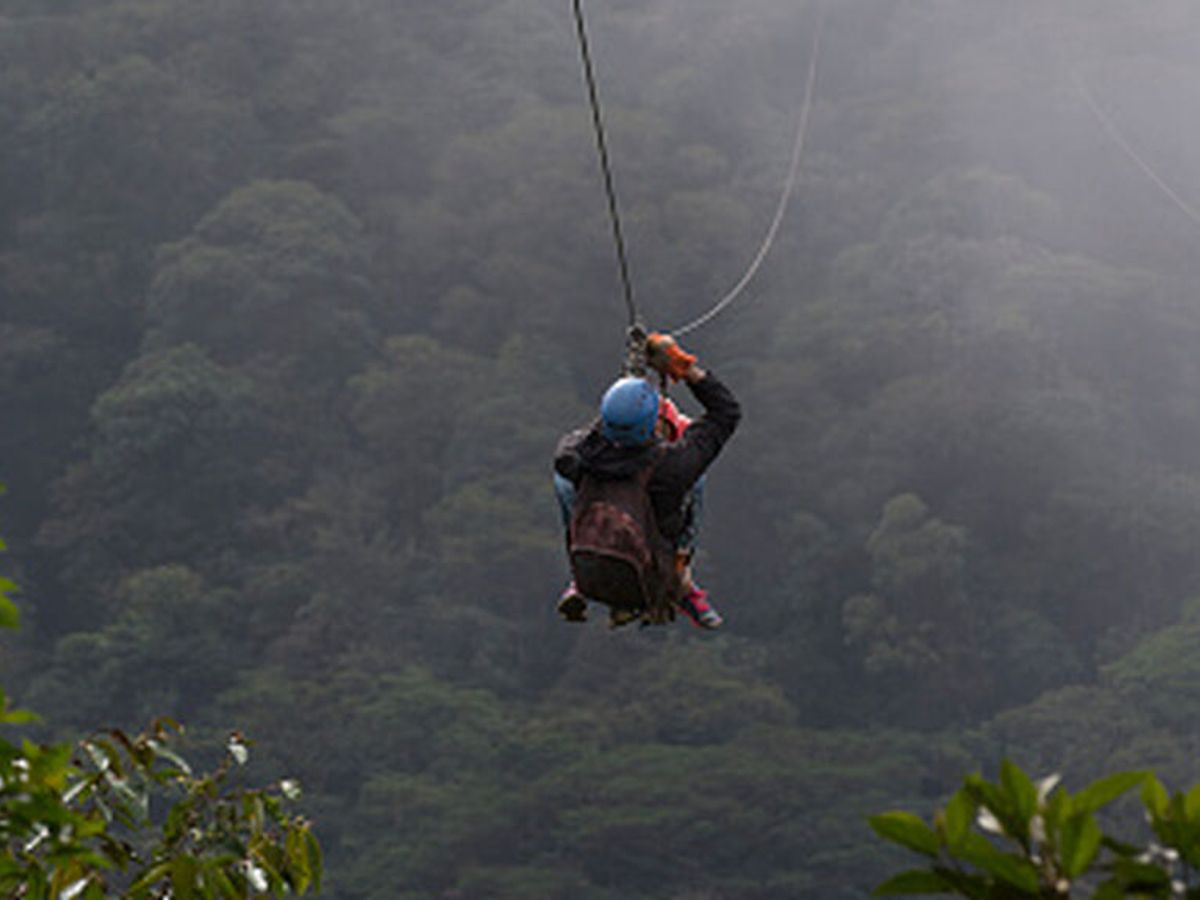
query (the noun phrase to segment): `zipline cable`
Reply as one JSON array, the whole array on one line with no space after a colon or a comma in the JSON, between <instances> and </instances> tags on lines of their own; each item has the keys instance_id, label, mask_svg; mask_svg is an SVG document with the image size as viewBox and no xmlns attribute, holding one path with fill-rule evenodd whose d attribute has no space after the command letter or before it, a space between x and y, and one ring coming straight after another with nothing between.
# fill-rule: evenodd
<instances>
[{"instance_id":1,"label":"zipline cable","mask_svg":"<svg viewBox=\"0 0 1200 900\"><path fill-rule=\"evenodd\" d=\"M702 326L713 319L734 302L754 277L770 251L780 227L794 188L800 167L813 99L818 64L820 56L823 21L823 15L818 21L813 37L806 83L788 174L772 221L760 247L745 273L732 289L707 312L691 322L672 331L674 336L682 336Z\"/></svg>"},{"instance_id":2,"label":"zipline cable","mask_svg":"<svg viewBox=\"0 0 1200 900\"><path fill-rule=\"evenodd\" d=\"M1200 228L1200 214L1177 194L1170 186L1142 157L1126 138L1120 129L1096 101L1081 73L1076 73L1075 80L1083 99L1106 133L1134 163L1144 175L1162 191L1196 226Z\"/></svg>"},{"instance_id":3,"label":"zipline cable","mask_svg":"<svg viewBox=\"0 0 1200 900\"><path fill-rule=\"evenodd\" d=\"M572 0L584 75L591 109L598 152L608 203L622 286L631 329L638 327L638 320L625 248L612 173L609 158L598 93L582 7L582 0Z\"/></svg>"}]
</instances>

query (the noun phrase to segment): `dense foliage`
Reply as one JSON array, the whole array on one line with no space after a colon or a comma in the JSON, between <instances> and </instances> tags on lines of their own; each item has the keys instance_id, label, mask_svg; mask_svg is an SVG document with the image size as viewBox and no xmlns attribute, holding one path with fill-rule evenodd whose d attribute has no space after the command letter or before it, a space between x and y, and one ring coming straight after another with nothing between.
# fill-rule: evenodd
<instances>
[{"instance_id":1,"label":"dense foliage","mask_svg":"<svg viewBox=\"0 0 1200 900\"><path fill-rule=\"evenodd\" d=\"M871 825L879 835L920 855L925 866L895 874L875 889L874 896L949 895L973 898L1063 898L1081 895L1081 889L1099 900L1120 900L1124 898L1193 898L1200 895L1200 785L1172 796L1153 773L1134 771L1111 773L1072 795L1063 788L1055 774L1034 783L1023 769L1005 760L997 783L972 774L934 817L932 828L912 813L897 811L872 816ZM1096 813L1139 785L1148 832L1137 840L1105 833Z\"/></svg>"},{"instance_id":2,"label":"dense foliage","mask_svg":"<svg viewBox=\"0 0 1200 900\"><path fill-rule=\"evenodd\" d=\"M699 314L736 280L755 251L782 183L814 30L824 20L822 62L799 192L765 268L742 301L687 341L744 400L745 424L713 471L699 574L729 622L723 633L564 626L552 611L565 574L547 460L559 433L586 419L620 360L625 319L568 8L535 0L253 0L7 0L0 14L0 476L13 487L0 509L24 592L25 629L6 641L0 676L22 703L45 713L48 742L167 713L214 737L232 721L257 738L259 763L301 780L328 859L325 895L352 900L406 897L861 898L903 859L874 839L868 813L941 804L967 772L1013 761L1082 785L1106 771L1153 768L1172 784L1194 782L1200 685L1200 432L1196 228L1114 144L1081 97L1080 78L1170 184L1193 185L1200 134L1186 115L1196 72L1194 4L1034 4L611 0L587 3L637 294L649 326L669 329Z\"/></svg>"},{"instance_id":3,"label":"dense foliage","mask_svg":"<svg viewBox=\"0 0 1200 900\"><path fill-rule=\"evenodd\" d=\"M119 896L132 900L172 897L178 900L235 900L249 896L303 895L321 885L322 863L320 847L308 821L286 808L301 795L299 785L290 778L264 788L245 787L234 773L250 759L246 739L235 731L227 741L224 757L211 772L197 774L177 750L182 728L170 719L156 720L148 731L131 737L118 728L90 734L73 746L66 742L46 744L0 738L0 887L6 896L28 900L90 900ZM9 593L17 588L11 580L0 578L0 627L16 628L19 615ZM17 727L38 721L35 713L13 707L0 689L0 726Z\"/></svg>"},{"instance_id":4,"label":"dense foliage","mask_svg":"<svg viewBox=\"0 0 1200 900\"><path fill-rule=\"evenodd\" d=\"M229 741L225 758L212 772L198 774L172 747L170 726L156 721L151 731L131 737L116 729L81 740L78 745L0 742L0 885L6 896L33 900L94 900L98 898L224 900L306 894L321 887L321 851L308 821L285 807L299 796L299 785L287 779L263 789L234 785L233 772L249 759L244 739L235 734ZM30 713L5 707L0 712L0 725L26 722Z\"/></svg>"}]
</instances>

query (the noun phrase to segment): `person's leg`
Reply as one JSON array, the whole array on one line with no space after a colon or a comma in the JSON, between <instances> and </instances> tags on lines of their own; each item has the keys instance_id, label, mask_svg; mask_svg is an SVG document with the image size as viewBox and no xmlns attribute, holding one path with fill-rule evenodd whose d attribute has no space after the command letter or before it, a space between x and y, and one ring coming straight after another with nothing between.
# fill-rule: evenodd
<instances>
[{"instance_id":1,"label":"person's leg","mask_svg":"<svg viewBox=\"0 0 1200 900\"><path fill-rule=\"evenodd\" d=\"M680 579L685 597L695 589L690 565L697 545L703 515L705 480L707 476L702 476L696 483L685 499L683 511L683 526L676 542L676 561Z\"/></svg>"},{"instance_id":2,"label":"person's leg","mask_svg":"<svg viewBox=\"0 0 1200 900\"><path fill-rule=\"evenodd\" d=\"M716 629L723 623L723 619L707 598L707 592L695 584L691 568L691 560L696 548L703 517L705 482L703 475L696 483L685 501L684 524L676 545L678 557L681 563L680 578L683 597L679 604L684 613L698 626L707 629Z\"/></svg>"},{"instance_id":3,"label":"person's leg","mask_svg":"<svg viewBox=\"0 0 1200 900\"><path fill-rule=\"evenodd\" d=\"M576 488L572 482L555 472L554 477L554 487L557 500L559 505L564 531L569 530L571 517L576 495Z\"/></svg>"},{"instance_id":4,"label":"person's leg","mask_svg":"<svg viewBox=\"0 0 1200 900\"><path fill-rule=\"evenodd\" d=\"M556 606L558 612L568 621L586 622L587 614L587 599L577 590L573 578L561 595ZM554 476L554 487L562 519L565 540L569 543L570 520L576 496L576 489L574 484L556 472Z\"/></svg>"},{"instance_id":5,"label":"person's leg","mask_svg":"<svg viewBox=\"0 0 1200 900\"><path fill-rule=\"evenodd\" d=\"M702 476L695 484L684 501L683 526L677 541L677 550L685 552L689 555L693 554L697 545L703 517L706 476Z\"/></svg>"}]
</instances>

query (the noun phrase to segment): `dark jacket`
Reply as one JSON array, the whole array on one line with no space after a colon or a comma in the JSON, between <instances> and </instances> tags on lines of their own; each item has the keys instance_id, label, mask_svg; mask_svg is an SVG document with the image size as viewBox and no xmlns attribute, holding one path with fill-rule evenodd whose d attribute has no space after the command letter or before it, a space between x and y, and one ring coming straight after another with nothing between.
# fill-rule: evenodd
<instances>
[{"instance_id":1,"label":"dark jacket","mask_svg":"<svg viewBox=\"0 0 1200 900\"><path fill-rule=\"evenodd\" d=\"M624 447L613 443L604 437L597 422L586 428L569 433L561 439L555 457L555 471L577 485L585 473L601 479L629 478L658 458L648 488L660 531L670 540L675 541L683 525L683 503L690 490L716 457L737 426L741 416L740 406L731 391L709 370L703 379L688 386L704 409L704 415L690 424L681 439L672 443L655 442L641 447Z\"/></svg>"}]
</instances>

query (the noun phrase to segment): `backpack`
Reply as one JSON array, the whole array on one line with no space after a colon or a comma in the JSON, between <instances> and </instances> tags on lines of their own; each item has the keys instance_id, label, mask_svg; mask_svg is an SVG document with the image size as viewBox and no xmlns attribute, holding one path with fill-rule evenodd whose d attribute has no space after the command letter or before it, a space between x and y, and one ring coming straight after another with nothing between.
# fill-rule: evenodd
<instances>
[{"instance_id":1,"label":"backpack","mask_svg":"<svg viewBox=\"0 0 1200 900\"><path fill-rule=\"evenodd\" d=\"M645 622L659 624L672 621L681 586L675 568L674 549L659 531L648 491L648 484L655 468L653 461L632 477L624 479L602 479L585 474L579 483L570 523L568 541L570 564L577 588L584 596L610 606L614 623L641 617Z\"/></svg>"}]
</instances>

